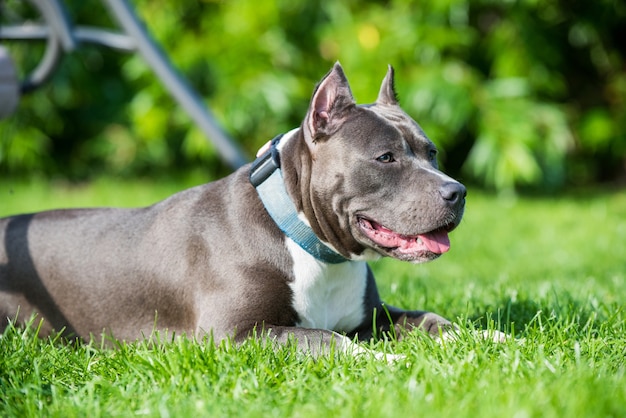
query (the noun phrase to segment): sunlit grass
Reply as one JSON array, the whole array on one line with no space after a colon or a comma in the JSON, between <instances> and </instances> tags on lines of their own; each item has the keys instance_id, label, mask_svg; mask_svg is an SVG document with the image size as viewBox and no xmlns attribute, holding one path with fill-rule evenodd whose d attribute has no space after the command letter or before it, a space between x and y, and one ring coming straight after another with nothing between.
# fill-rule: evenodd
<instances>
[{"instance_id":1,"label":"sunlit grass","mask_svg":"<svg viewBox=\"0 0 626 418\"><path fill-rule=\"evenodd\" d=\"M58 341L37 339L34 330L9 329L0 340L0 416L280 416L394 417L401 416L484 417L618 417L626 415L626 333L624 305L626 298L626 193L613 191L546 198L500 199L470 190L464 223L451 235L452 250L437 261L417 266L386 259L373 264L382 297L392 305L436 311L464 327L457 341L441 345L416 333L399 342L374 342L373 349L406 355L405 361L389 364L366 357L335 356L314 360L286 346L276 350L252 340L241 346L182 340L156 347L146 342L120 345L117 349L104 349L94 345L65 345ZM130 206L150 204L183 187L175 182L123 182L104 180L78 188L42 182L9 184L0 180L0 215L65 206ZM498 344L478 338L470 329L498 329L513 333L520 339Z\"/></svg>"}]
</instances>

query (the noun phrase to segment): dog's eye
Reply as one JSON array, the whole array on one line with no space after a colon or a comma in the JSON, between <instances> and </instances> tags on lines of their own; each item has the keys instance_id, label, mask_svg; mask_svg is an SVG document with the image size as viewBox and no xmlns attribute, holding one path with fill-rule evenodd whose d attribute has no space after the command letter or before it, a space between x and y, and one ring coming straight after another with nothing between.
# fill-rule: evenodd
<instances>
[{"instance_id":1,"label":"dog's eye","mask_svg":"<svg viewBox=\"0 0 626 418\"><path fill-rule=\"evenodd\" d=\"M395 161L395 160L392 153L386 153L376 158L377 161L383 163L390 163Z\"/></svg>"},{"instance_id":2,"label":"dog's eye","mask_svg":"<svg viewBox=\"0 0 626 418\"><path fill-rule=\"evenodd\" d=\"M436 159L438 151L436 149L433 149L429 150L429 158L432 162L433 161Z\"/></svg>"}]
</instances>

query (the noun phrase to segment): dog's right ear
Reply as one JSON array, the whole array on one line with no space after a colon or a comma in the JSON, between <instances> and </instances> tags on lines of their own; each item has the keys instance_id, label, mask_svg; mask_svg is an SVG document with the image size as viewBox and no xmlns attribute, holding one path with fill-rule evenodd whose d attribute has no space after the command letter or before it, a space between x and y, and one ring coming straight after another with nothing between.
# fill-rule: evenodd
<instances>
[{"instance_id":1,"label":"dog's right ear","mask_svg":"<svg viewBox=\"0 0 626 418\"><path fill-rule=\"evenodd\" d=\"M337 62L326 76L321 81L314 92L305 121L305 127L308 131L307 140L313 143L331 136L341 125L347 110L356 105L347 79L340 64Z\"/></svg>"}]
</instances>

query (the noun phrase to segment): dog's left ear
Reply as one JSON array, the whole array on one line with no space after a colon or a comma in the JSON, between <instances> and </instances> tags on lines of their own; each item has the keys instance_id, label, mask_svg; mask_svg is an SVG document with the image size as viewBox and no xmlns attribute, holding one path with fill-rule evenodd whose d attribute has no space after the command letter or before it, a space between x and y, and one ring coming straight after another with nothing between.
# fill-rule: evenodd
<instances>
[{"instance_id":1,"label":"dog's left ear","mask_svg":"<svg viewBox=\"0 0 626 418\"><path fill-rule=\"evenodd\" d=\"M393 67L389 64L387 73L382 83L376 102L380 104L393 105L398 105L398 101L394 83L394 71Z\"/></svg>"},{"instance_id":2,"label":"dog's left ear","mask_svg":"<svg viewBox=\"0 0 626 418\"><path fill-rule=\"evenodd\" d=\"M332 135L341 125L349 108L355 106L355 102L347 79L340 64L337 62L326 76L322 80L318 85L313 95L307 115L305 123L310 135L307 139L313 142L324 139Z\"/></svg>"}]
</instances>

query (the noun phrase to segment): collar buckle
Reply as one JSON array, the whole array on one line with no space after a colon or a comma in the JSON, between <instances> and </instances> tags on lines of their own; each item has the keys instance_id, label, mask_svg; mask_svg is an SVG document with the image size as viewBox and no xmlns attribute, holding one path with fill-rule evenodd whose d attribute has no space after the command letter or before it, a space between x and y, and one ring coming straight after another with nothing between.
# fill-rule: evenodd
<instances>
[{"instance_id":1,"label":"collar buckle","mask_svg":"<svg viewBox=\"0 0 626 418\"><path fill-rule=\"evenodd\" d=\"M280 156L276 147L283 135L282 133L271 140L269 148L253 162L250 170L249 179L253 186L256 188L268 179L275 170L280 168Z\"/></svg>"},{"instance_id":2,"label":"collar buckle","mask_svg":"<svg viewBox=\"0 0 626 418\"><path fill-rule=\"evenodd\" d=\"M284 234L295 242L303 249L311 255L322 262L334 264L342 263L348 260L340 254L331 249L318 238L310 227L299 219L296 208L285 187L280 168L280 157L277 146L282 136L281 134L272 140L269 148L253 162L250 169L249 180L256 190L265 208L275 223Z\"/></svg>"}]
</instances>

